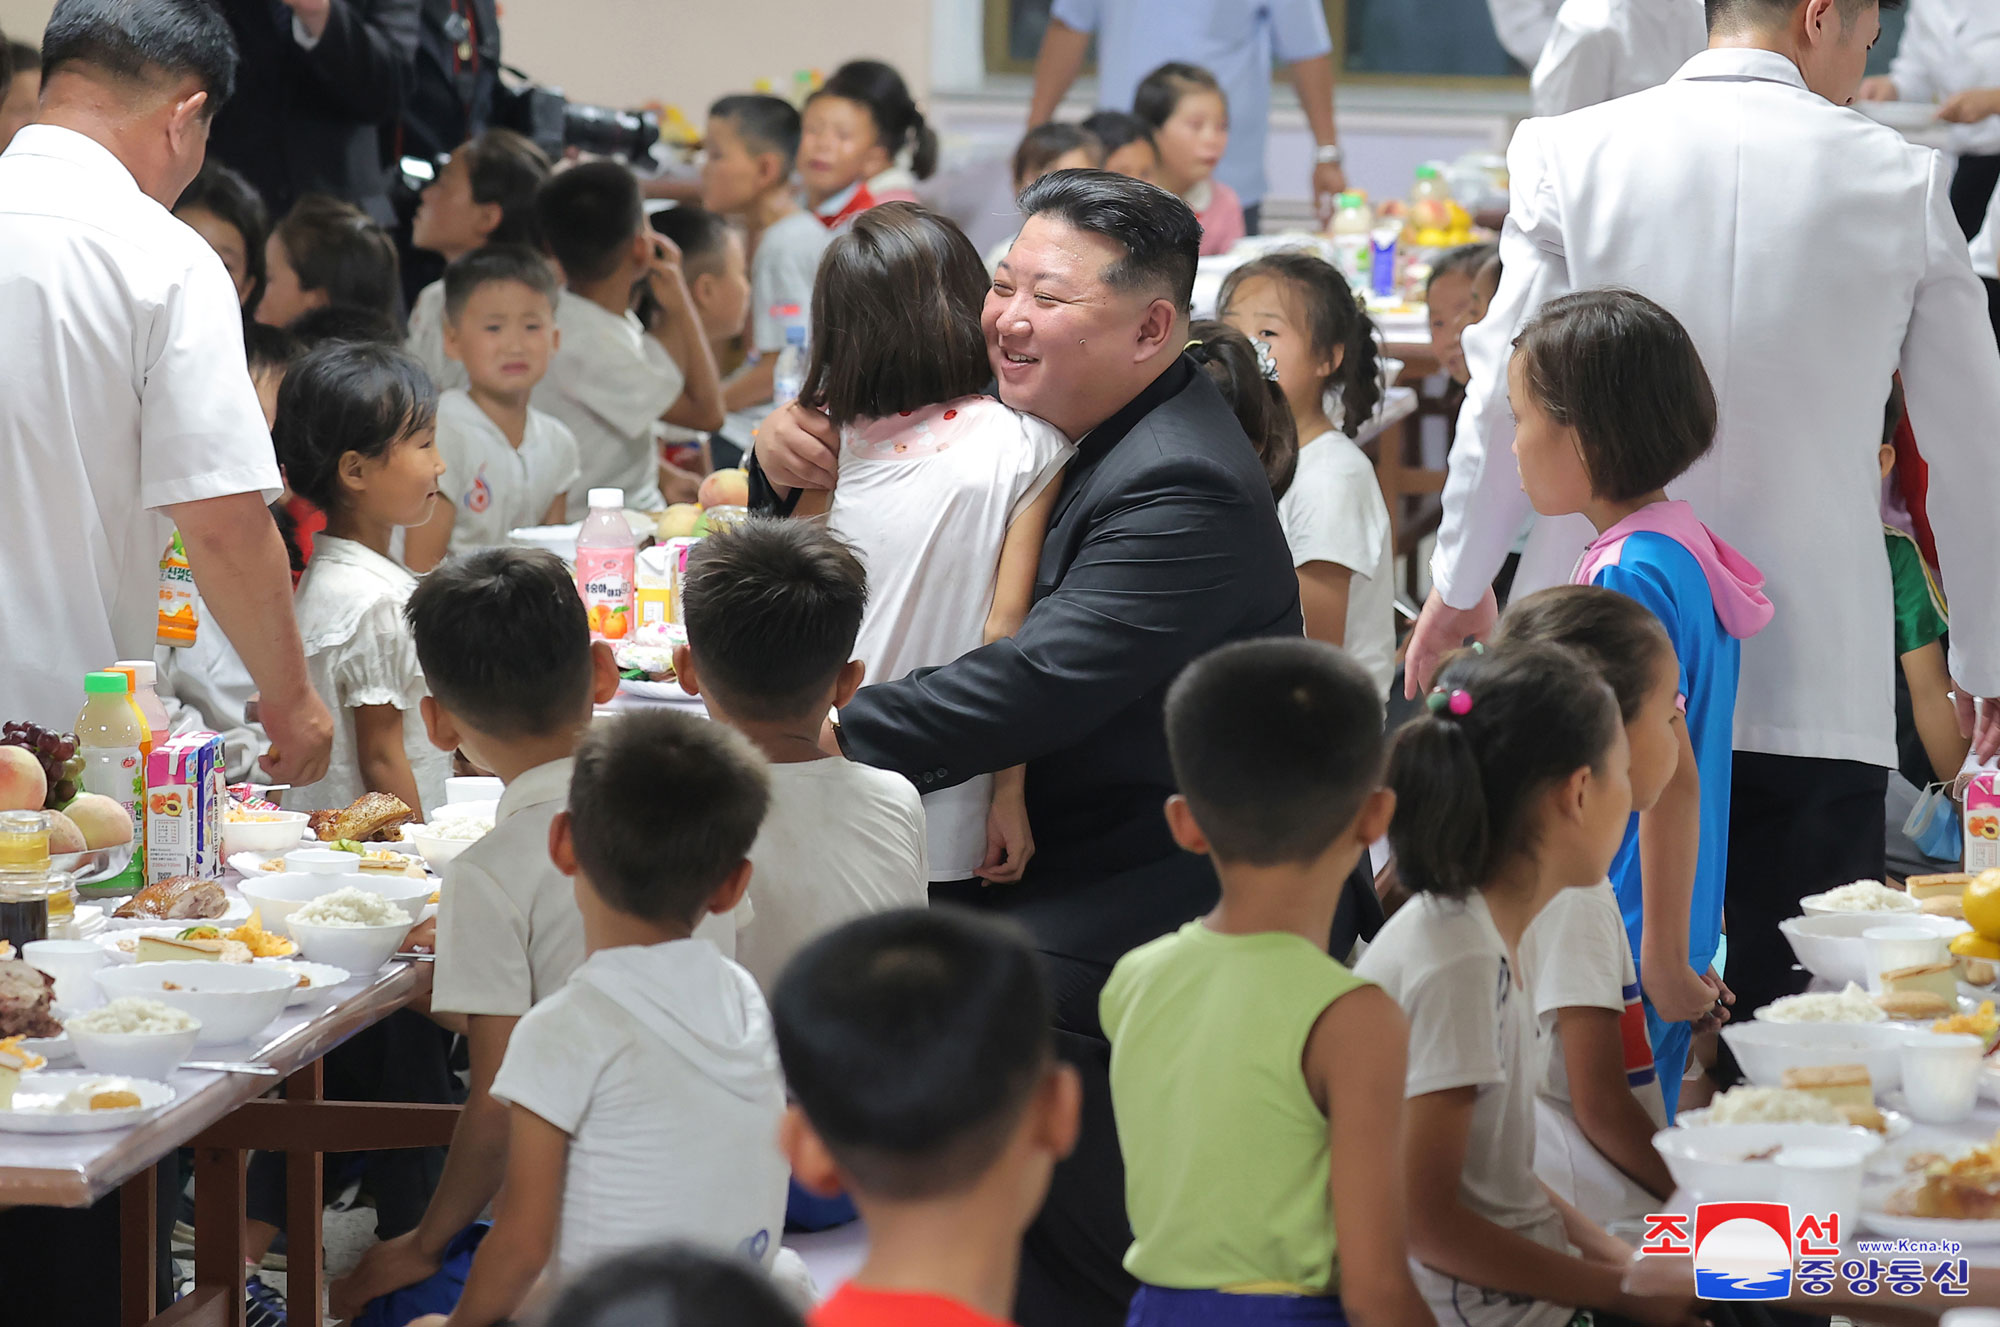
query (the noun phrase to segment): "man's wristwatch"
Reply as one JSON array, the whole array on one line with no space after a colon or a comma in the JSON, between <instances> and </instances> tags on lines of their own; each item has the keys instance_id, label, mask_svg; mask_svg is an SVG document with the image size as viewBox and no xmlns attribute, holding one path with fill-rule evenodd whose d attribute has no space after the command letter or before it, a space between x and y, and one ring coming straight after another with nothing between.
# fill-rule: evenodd
<instances>
[{"instance_id":1,"label":"man's wristwatch","mask_svg":"<svg viewBox=\"0 0 2000 1327\"><path fill-rule=\"evenodd\" d=\"M1340 145L1335 144L1321 144L1316 149L1315 158L1316 164L1344 164L1344 152Z\"/></svg>"}]
</instances>

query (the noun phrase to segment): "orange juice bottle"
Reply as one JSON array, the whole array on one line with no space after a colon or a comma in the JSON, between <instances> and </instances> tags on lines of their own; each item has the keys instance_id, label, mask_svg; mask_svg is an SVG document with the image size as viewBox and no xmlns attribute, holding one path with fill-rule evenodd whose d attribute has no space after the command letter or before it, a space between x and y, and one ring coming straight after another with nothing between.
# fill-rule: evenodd
<instances>
[{"instance_id":1,"label":"orange juice bottle","mask_svg":"<svg viewBox=\"0 0 2000 1327\"><path fill-rule=\"evenodd\" d=\"M157 640L159 644L174 647L185 647L195 644L199 625L198 612L195 602L195 585L183 540L176 529L161 560L160 571Z\"/></svg>"}]
</instances>

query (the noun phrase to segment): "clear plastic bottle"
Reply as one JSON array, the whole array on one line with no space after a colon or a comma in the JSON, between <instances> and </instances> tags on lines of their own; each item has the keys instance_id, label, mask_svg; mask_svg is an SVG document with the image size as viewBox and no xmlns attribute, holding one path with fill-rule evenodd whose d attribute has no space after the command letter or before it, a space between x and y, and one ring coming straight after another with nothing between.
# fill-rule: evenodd
<instances>
[{"instance_id":1,"label":"clear plastic bottle","mask_svg":"<svg viewBox=\"0 0 2000 1327\"><path fill-rule=\"evenodd\" d=\"M1425 164L1417 167L1409 204L1409 224L1412 242L1418 249L1433 249L1447 246L1453 231L1453 197L1448 185L1435 165Z\"/></svg>"},{"instance_id":2,"label":"clear plastic bottle","mask_svg":"<svg viewBox=\"0 0 2000 1327\"><path fill-rule=\"evenodd\" d=\"M784 324L785 344L778 354L773 373L773 402L781 404L797 399L803 388L807 364L807 329L797 305L785 305L773 310Z\"/></svg>"},{"instance_id":3,"label":"clear plastic bottle","mask_svg":"<svg viewBox=\"0 0 2000 1327\"><path fill-rule=\"evenodd\" d=\"M1370 238L1374 218L1366 194L1359 191L1346 191L1338 196L1330 230L1340 269L1353 287L1362 288L1368 283Z\"/></svg>"},{"instance_id":4,"label":"clear plastic bottle","mask_svg":"<svg viewBox=\"0 0 2000 1327\"><path fill-rule=\"evenodd\" d=\"M586 607L593 639L627 640L633 627L637 538L623 513L624 492L615 488L589 489L588 499L590 512L580 531L576 551L577 587Z\"/></svg>"},{"instance_id":5,"label":"clear plastic bottle","mask_svg":"<svg viewBox=\"0 0 2000 1327\"><path fill-rule=\"evenodd\" d=\"M153 748L170 737L170 721L156 691L157 670L153 660L131 660L115 662L111 670L126 675L130 683L130 699L145 726L146 732L142 747L142 781L146 776ZM143 813L134 822L134 853L143 870L146 853L146 825Z\"/></svg>"},{"instance_id":6,"label":"clear plastic bottle","mask_svg":"<svg viewBox=\"0 0 2000 1327\"><path fill-rule=\"evenodd\" d=\"M85 680L85 703L77 719L75 734L83 763L82 790L118 800L132 816L135 830L144 811L144 761L141 748L146 739L144 722L131 702L127 675L115 671L87 673ZM137 890L145 885L144 864L135 850L132 863L117 876L98 887L107 892Z\"/></svg>"}]
</instances>

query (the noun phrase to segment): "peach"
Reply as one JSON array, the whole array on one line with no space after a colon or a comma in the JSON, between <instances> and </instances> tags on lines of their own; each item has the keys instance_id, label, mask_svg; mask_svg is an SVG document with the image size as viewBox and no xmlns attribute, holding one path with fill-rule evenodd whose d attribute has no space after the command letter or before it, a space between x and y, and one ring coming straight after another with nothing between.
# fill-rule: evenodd
<instances>
[{"instance_id":1,"label":"peach","mask_svg":"<svg viewBox=\"0 0 2000 1327\"><path fill-rule=\"evenodd\" d=\"M82 831L72 819L62 812L53 811L48 813L51 819L51 828L49 850L52 855L72 854L86 851L87 843Z\"/></svg>"},{"instance_id":2,"label":"peach","mask_svg":"<svg viewBox=\"0 0 2000 1327\"><path fill-rule=\"evenodd\" d=\"M81 831L87 847L92 850L114 846L132 841L134 829L132 819L124 806L112 798L96 794L85 793L78 796L66 810L67 815Z\"/></svg>"},{"instance_id":3,"label":"peach","mask_svg":"<svg viewBox=\"0 0 2000 1327\"><path fill-rule=\"evenodd\" d=\"M663 542L668 539L694 535L702 513L700 505L683 503L670 505L656 519L656 538Z\"/></svg>"},{"instance_id":4,"label":"peach","mask_svg":"<svg viewBox=\"0 0 2000 1327\"><path fill-rule=\"evenodd\" d=\"M749 499L748 472L744 468L716 470L703 479L698 492L698 502L704 509L719 506L747 506Z\"/></svg>"},{"instance_id":5,"label":"peach","mask_svg":"<svg viewBox=\"0 0 2000 1327\"><path fill-rule=\"evenodd\" d=\"M40 762L32 752L18 746L0 746L0 811L25 810L42 810L47 796L47 781Z\"/></svg>"}]
</instances>

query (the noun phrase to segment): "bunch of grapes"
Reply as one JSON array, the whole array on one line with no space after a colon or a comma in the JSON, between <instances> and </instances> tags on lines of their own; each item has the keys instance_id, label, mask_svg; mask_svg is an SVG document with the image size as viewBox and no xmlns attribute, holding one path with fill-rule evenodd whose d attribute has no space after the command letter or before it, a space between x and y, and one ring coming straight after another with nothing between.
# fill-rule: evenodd
<instances>
[{"instance_id":1,"label":"bunch of grapes","mask_svg":"<svg viewBox=\"0 0 2000 1327\"><path fill-rule=\"evenodd\" d=\"M7 721L0 730L0 745L21 747L33 753L41 764L48 786L45 808L61 809L78 795L83 766L74 735L52 731L28 721Z\"/></svg>"}]
</instances>

